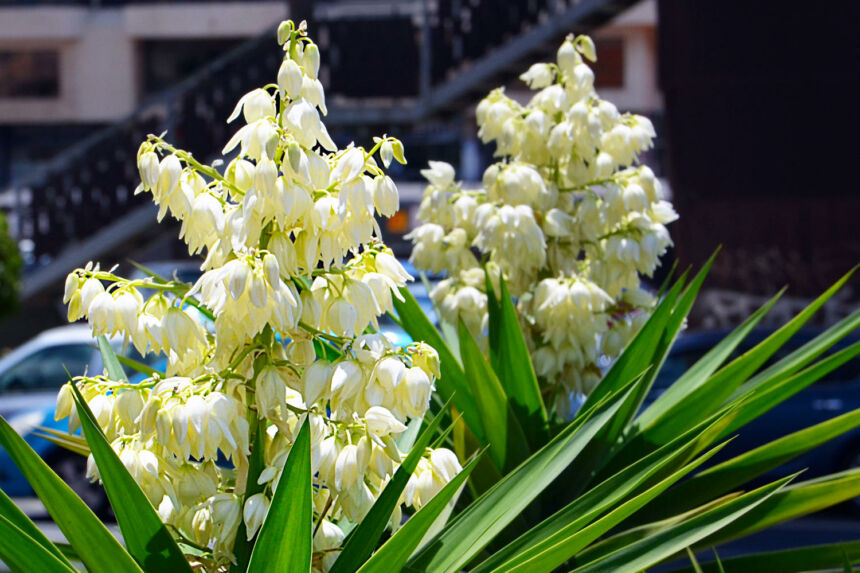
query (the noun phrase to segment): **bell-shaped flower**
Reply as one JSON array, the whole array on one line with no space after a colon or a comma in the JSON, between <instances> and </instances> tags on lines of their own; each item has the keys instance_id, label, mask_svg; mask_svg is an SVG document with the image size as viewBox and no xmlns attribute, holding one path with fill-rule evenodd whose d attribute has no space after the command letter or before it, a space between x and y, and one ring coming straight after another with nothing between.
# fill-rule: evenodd
<instances>
[{"instance_id":1,"label":"bell-shaped flower","mask_svg":"<svg viewBox=\"0 0 860 573\"><path fill-rule=\"evenodd\" d=\"M262 492L249 496L245 502L243 513L243 518L246 528L247 541L250 541L254 537L264 521L269 509L270 501Z\"/></svg>"}]
</instances>

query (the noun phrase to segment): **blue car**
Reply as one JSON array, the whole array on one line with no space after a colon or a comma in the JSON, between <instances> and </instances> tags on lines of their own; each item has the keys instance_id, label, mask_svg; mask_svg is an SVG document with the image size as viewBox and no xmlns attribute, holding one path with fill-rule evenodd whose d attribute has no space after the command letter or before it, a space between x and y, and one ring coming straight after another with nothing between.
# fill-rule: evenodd
<instances>
[{"instance_id":1,"label":"blue car","mask_svg":"<svg viewBox=\"0 0 860 573\"><path fill-rule=\"evenodd\" d=\"M768 412L737 430L737 436L719 455L715 462L733 457L779 438L860 408L860 358L854 358L807 388L788 398ZM803 479L840 471L860 465L860 428L839 436L772 471L768 476L785 475L806 468ZM656 379L645 405L652 403L672 383L728 334L726 329L683 334L676 342ZM762 369L778 361L822 333L821 330L808 329L800 331L778 350ZM773 333L773 329L757 329L752 332L740 346L730 360L749 350ZM854 334L840 341L827 354L840 350L859 340L860 336Z\"/></svg>"},{"instance_id":2,"label":"blue car","mask_svg":"<svg viewBox=\"0 0 860 573\"><path fill-rule=\"evenodd\" d=\"M82 498L96 513L104 513L109 508L101 487L90 483L86 477L86 459L37 436L33 431L40 426L65 431L69 430L67 420L56 421L54 417L58 390L67 381L66 368L73 376L103 372L103 364L89 327L85 325L70 325L45 331L0 359L0 413L12 427ZM6 494L14 497L34 495L31 487L6 452L0 449L0 487ZM125 354L136 360L144 360L130 347ZM113 343L117 351L121 350L121 343Z\"/></svg>"}]
</instances>

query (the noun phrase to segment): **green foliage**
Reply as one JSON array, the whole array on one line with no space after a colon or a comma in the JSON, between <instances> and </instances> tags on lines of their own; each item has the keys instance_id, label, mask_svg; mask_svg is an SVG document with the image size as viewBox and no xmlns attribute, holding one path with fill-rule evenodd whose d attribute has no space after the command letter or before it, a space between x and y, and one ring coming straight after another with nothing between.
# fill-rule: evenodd
<instances>
[{"instance_id":1,"label":"green foliage","mask_svg":"<svg viewBox=\"0 0 860 573\"><path fill-rule=\"evenodd\" d=\"M247 571L251 573L262 573L266 571L284 571L309 572L311 567L312 547L312 531L313 517L311 491L312 485L310 466L310 427L305 419L289 454L283 470L282 480L275 492L270 508L253 549Z\"/></svg>"},{"instance_id":2,"label":"green foliage","mask_svg":"<svg viewBox=\"0 0 860 573\"><path fill-rule=\"evenodd\" d=\"M442 356L440 391L447 401L432 420L412 425L399 446L410 451L363 521L354 527L332 569L335 573L404 571L457 572L636 571L681 558L687 571L722 571L721 563L698 563L694 553L860 496L860 469L800 482L792 475L750 490L748 483L812 448L860 426L860 409L825 421L709 467L705 465L725 444L734 431L860 353L860 345L850 345L826 357L821 356L860 324L856 313L763 371L760 367L814 314L809 309L740 357L725 364L777 299L768 302L706 355L643 412L640 407L704 280L704 270L687 283L685 276L665 291L659 306L570 423L549 426L535 391L534 374L504 286L491 300L490 337L486 354L461 324L456 352L449 349L409 295L397 304L404 327L415 337L431 338ZM71 560L80 560L91 571L187 570L175 542L101 433L78 393L75 397L87 443L45 429L45 435L81 454L92 450L123 533L124 548L4 421L0 421L0 442L23 471L71 543L69 547L52 544L6 496L0 496L0 558L14 570L70 571ZM314 520L311 497L309 425L301 425L258 537L246 543L244 525L238 533L234 571L286 570L310 571ZM415 467L429 445L452 438L461 450L475 454L460 473L388 538L384 531ZM789 571L850 566L860 558L860 545L852 543L725 559L724 570ZM263 428L255 427L246 497L256 492ZM106 341L99 341L108 368L115 380L123 378L122 365ZM810 306L818 309L848 278L844 278Z\"/></svg>"},{"instance_id":3,"label":"green foliage","mask_svg":"<svg viewBox=\"0 0 860 573\"><path fill-rule=\"evenodd\" d=\"M17 245L10 235L5 215L0 210L0 319L17 309L18 301L19 278L21 273L22 261Z\"/></svg>"},{"instance_id":4,"label":"green foliage","mask_svg":"<svg viewBox=\"0 0 860 573\"><path fill-rule=\"evenodd\" d=\"M73 383L72 386L75 403L84 434L95 460L109 500L116 516L127 549L144 571L154 573L166 570L177 571L190 571L188 564L170 533L108 442L85 400ZM125 376L110 345L104 337L99 337L99 343L109 375L121 380Z\"/></svg>"}]
</instances>

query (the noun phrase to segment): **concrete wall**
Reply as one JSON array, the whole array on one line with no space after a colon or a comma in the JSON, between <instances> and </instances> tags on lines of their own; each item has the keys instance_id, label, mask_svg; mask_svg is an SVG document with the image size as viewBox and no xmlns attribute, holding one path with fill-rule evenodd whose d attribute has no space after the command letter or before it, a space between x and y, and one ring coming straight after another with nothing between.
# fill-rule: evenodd
<instances>
[{"instance_id":1,"label":"concrete wall","mask_svg":"<svg viewBox=\"0 0 860 573\"><path fill-rule=\"evenodd\" d=\"M662 110L663 100L657 82L657 42L656 37L657 13L655 0L646 0L636 5L615 18L611 23L594 34L594 38L620 38L624 44L624 86L618 89L600 88L599 93L602 98L611 101L621 110L629 110L647 112Z\"/></svg>"}]
</instances>

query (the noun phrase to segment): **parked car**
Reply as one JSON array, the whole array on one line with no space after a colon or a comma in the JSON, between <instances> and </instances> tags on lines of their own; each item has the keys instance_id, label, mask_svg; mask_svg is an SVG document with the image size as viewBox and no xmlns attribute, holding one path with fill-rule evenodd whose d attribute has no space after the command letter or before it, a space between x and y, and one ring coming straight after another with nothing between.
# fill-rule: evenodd
<instances>
[{"instance_id":1,"label":"parked car","mask_svg":"<svg viewBox=\"0 0 860 573\"><path fill-rule=\"evenodd\" d=\"M90 484L86 477L86 460L81 456L70 452L34 434L34 430L40 426L65 431L69 428L67 420L55 421L54 416L58 389L67 381L66 368L72 376L103 372L103 363L89 327L83 324L75 324L47 330L0 359L0 413L40 456L97 512L107 511L107 501L100 486ZM33 496L32 489L6 452L0 449L0 488L10 496ZM130 345L125 351L126 355L136 360L146 362ZM118 352L123 351L121 339L111 342Z\"/></svg>"},{"instance_id":2,"label":"parked car","mask_svg":"<svg viewBox=\"0 0 860 573\"><path fill-rule=\"evenodd\" d=\"M789 434L860 408L860 358L854 358L807 388L790 397L770 411L737 430L737 437L719 454L714 463L750 450ZM786 475L805 468L804 479L840 471L860 465L860 428L839 436L774 470L769 475ZM645 407L654 401L674 381L728 334L728 330L713 330L683 334L676 342L655 381L654 386L646 401ZM762 368L766 368L821 334L822 330L804 329L791 338ZM749 350L775 331L771 329L758 329L753 331L739 347L729 361ZM847 337L835 345L828 353L842 349L859 340L860 335L855 334ZM860 500L856 504L860 510Z\"/></svg>"}]
</instances>

